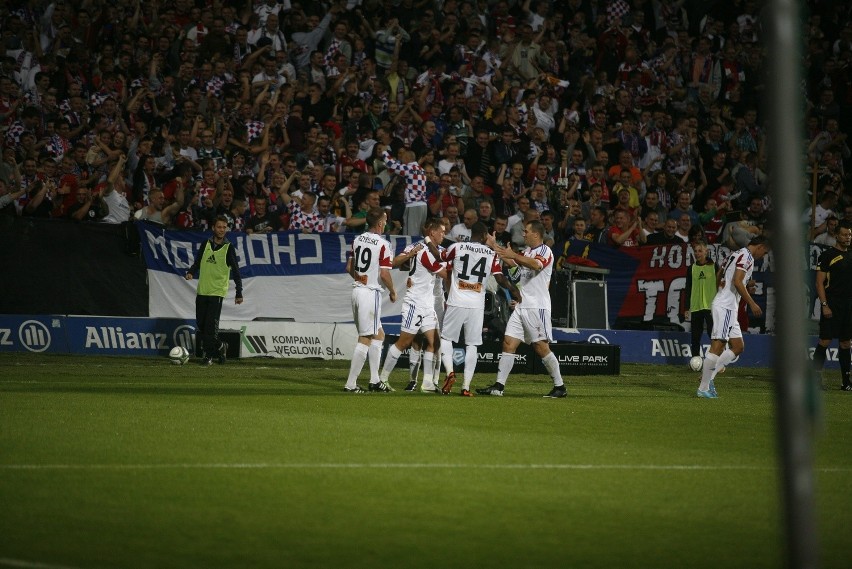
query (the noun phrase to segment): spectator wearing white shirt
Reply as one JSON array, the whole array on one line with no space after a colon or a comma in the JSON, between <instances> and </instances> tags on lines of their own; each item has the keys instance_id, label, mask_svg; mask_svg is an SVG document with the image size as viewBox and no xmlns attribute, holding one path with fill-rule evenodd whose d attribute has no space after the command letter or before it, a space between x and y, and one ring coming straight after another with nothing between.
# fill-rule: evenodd
<instances>
[{"instance_id":1,"label":"spectator wearing white shirt","mask_svg":"<svg viewBox=\"0 0 852 569\"><path fill-rule=\"evenodd\" d=\"M447 237L450 239L457 242L465 242L470 241L472 233L471 229L474 224L479 220L478 213L475 209L467 209L464 213L461 223L454 225Z\"/></svg>"},{"instance_id":2,"label":"spectator wearing white shirt","mask_svg":"<svg viewBox=\"0 0 852 569\"><path fill-rule=\"evenodd\" d=\"M201 12L201 18L199 22L189 27L186 31L186 38L192 40L196 46L199 46L210 31L213 21L213 14L211 10L205 10Z\"/></svg>"},{"instance_id":3,"label":"spectator wearing white shirt","mask_svg":"<svg viewBox=\"0 0 852 569\"><path fill-rule=\"evenodd\" d=\"M530 209L530 198L523 196L517 200L517 212L508 217L508 222L507 231L511 231L513 226L519 222L523 222L526 211Z\"/></svg>"},{"instance_id":4,"label":"spectator wearing white shirt","mask_svg":"<svg viewBox=\"0 0 852 569\"><path fill-rule=\"evenodd\" d=\"M839 226L839 219L833 214L826 219L826 230L815 238L813 240L814 243L832 247L838 242L836 237Z\"/></svg>"},{"instance_id":5,"label":"spectator wearing white shirt","mask_svg":"<svg viewBox=\"0 0 852 569\"><path fill-rule=\"evenodd\" d=\"M803 223L811 224L810 233L811 240L827 230L827 220L831 217L836 217L834 210L837 204L838 198L837 194L832 186L826 186L823 191L820 197L820 201L816 204L815 208L809 208L803 213L802 220Z\"/></svg>"},{"instance_id":6,"label":"spectator wearing white shirt","mask_svg":"<svg viewBox=\"0 0 852 569\"><path fill-rule=\"evenodd\" d=\"M269 16L273 14L276 18L280 17L280 13L288 11L292 8L290 0L267 0L254 8L254 12L258 17L260 26L265 25Z\"/></svg>"},{"instance_id":7,"label":"spectator wearing white shirt","mask_svg":"<svg viewBox=\"0 0 852 569\"><path fill-rule=\"evenodd\" d=\"M263 60L263 70L255 75L252 79L252 88L260 90L266 85L269 85L270 94L286 83L286 78L278 72L277 66L277 62L275 58L268 57Z\"/></svg>"},{"instance_id":8,"label":"spectator wearing white shirt","mask_svg":"<svg viewBox=\"0 0 852 569\"><path fill-rule=\"evenodd\" d=\"M247 43L259 47L257 42L264 38L268 39L272 48L275 52L287 50L287 45L286 38L279 28L279 19L277 14L270 14L266 20L265 24L249 32L247 39Z\"/></svg>"},{"instance_id":9,"label":"spectator wearing white shirt","mask_svg":"<svg viewBox=\"0 0 852 569\"><path fill-rule=\"evenodd\" d=\"M323 232L341 232L345 227L344 223L346 218L335 215L331 210L331 199L326 195L320 195L316 204L316 209L319 220L319 224L318 231Z\"/></svg>"}]
</instances>

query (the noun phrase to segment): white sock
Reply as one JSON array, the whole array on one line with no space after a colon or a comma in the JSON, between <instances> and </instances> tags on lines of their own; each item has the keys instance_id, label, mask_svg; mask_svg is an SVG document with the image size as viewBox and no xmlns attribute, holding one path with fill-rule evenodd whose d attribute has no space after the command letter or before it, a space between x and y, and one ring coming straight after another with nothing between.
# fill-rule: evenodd
<instances>
[{"instance_id":1,"label":"white sock","mask_svg":"<svg viewBox=\"0 0 852 569\"><path fill-rule=\"evenodd\" d=\"M513 367L515 362L515 353L503 352L502 351L498 365L498 370L496 382L505 385L507 378Z\"/></svg>"},{"instance_id":2,"label":"white sock","mask_svg":"<svg viewBox=\"0 0 852 569\"><path fill-rule=\"evenodd\" d=\"M546 357L541 360L553 380L556 387L564 385L563 379L562 379L558 361L555 355L551 352Z\"/></svg>"},{"instance_id":3,"label":"white sock","mask_svg":"<svg viewBox=\"0 0 852 569\"><path fill-rule=\"evenodd\" d=\"M399 358L402 352L393 343L389 348L388 353L386 356L383 368L380 375L380 381L387 381L391 372L396 366Z\"/></svg>"},{"instance_id":4,"label":"white sock","mask_svg":"<svg viewBox=\"0 0 852 569\"><path fill-rule=\"evenodd\" d=\"M704 391L709 391L709 383L713 376L719 357L716 355L709 352L705 355L702 371L702 375L699 390Z\"/></svg>"},{"instance_id":5,"label":"white sock","mask_svg":"<svg viewBox=\"0 0 852 569\"><path fill-rule=\"evenodd\" d=\"M349 374L346 385L346 389L354 389L356 385L357 379L362 369L368 354L369 348L368 346L359 342L356 344L350 366Z\"/></svg>"},{"instance_id":6,"label":"white sock","mask_svg":"<svg viewBox=\"0 0 852 569\"><path fill-rule=\"evenodd\" d=\"M442 363L440 346L438 346L437 351L433 355L433 380L439 378L440 376L441 363Z\"/></svg>"},{"instance_id":7,"label":"white sock","mask_svg":"<svg viewBox=\"0 0 852 569\"><path fill-rule=\"evenodd\" d=\"M368 359L370 371L370 383L375 384L380 381L379 374L379 368L383 341L375 339L371 341L368 352Z\"/></svg>"},{"instance_id":8,"label":"white sock","mask_svg":"<svg viewBox=\"0 0 852 569\"><path fill-rule=\"evenodd\" d=\"M409 381L413 381L416 383L420 365L421 351L411 348L409 351Z\"/></svg>"},{"instance_id":9,"label":"white sock","mask_svg":"<svg viewBox=\"0 0 852 569\"><path fill-rule=\"evenodd\" d=\"M453 372L453 346L451 340L446 340L442 338L441 341L441 360L444 366L446 374Z\"/></svg>"},{"instance_id":10,"label":"white sock","mask_svg":"<svg viewBox=\"0 0 852 569\"><path fill-rule=\"evenodd\" d=\"M476 367L478 355L478 346L467 345L465 349L465 361L463 389L469 390Z\"/></svg>"},{"instance_id":11,"label":"white sock","mask_svg":"<svg viewBox=\"0 0 852 569\"><path fill-rule=\"evenodd\" d=\"M434 352L425 351L423 355L423 370L424 370L422 387L426 388L430 388L434 386L434 373L435 369L434 362Z\"/></svg>"},{"instance_id":12,"label":"white sock","mask_svg":"<svg viewBox=\"0 0 852 569\"><path fill-rule=\"evenodd\" d=\"M718 371L722 369L728 365L736 358L736 354L727 347L718 358L715 368L711 377L711 379L715 379Z\"/></svg>"}]
</instances>

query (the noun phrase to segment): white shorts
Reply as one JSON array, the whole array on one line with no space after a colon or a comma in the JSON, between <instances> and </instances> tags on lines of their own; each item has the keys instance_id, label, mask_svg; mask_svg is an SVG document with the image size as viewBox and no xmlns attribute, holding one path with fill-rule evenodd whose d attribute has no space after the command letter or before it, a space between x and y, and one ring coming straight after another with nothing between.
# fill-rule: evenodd
<instances>
[{"instance_id":1,"label":"white shorts","mask_svg":"<svg viewBox=\"0 0 852 569\"><path fill-rule=\"evenodd\" d=\"M402 310L401 331L412 334L416 334L419 332L426 332L437 328L437 318L434 309L432 305L426 306L415 304L417 303L404 302Z\"/></svg>"},{"instance_id":2,"label":"white shorts","mask_svg":"<svg viewBox=\"0 0 852 569\"><path fill-rule=\"evenodd\" d=\"M352 303L353 317L356 327L359 336L371 336L375 335L382 329L381 322L381 291L372 289L365 287L355 287L352 291Z\"/></svg>"},{"instance_id":3,"label":"white shorts","mask_svg":"<svg viewBox=\"0 0 852 569\"><path fill-rule=\"evenodd\" d=\"M711 336L711 340L719 340L726 341L730 338L742 338L742 333L737 316L739 315L736 310L718 307L714 304L711 308L713 326Z\"/></svg>"},{"instance_id":4,"label":"white shorts","mask_svg":"<svg viewBox=\"0 0 852 569\"><path fill-rule=\"evenodd\" d=\"M482 332L484 317L484 309L480 308L468 308L453 306L447 306L442 324L441 335L442 339L458 342L462 327L464 327L465 340L465 344L478 346L482 344Z\"/></svg>"},{"instance_id":5,"label":"white shorts","mask_svg":"<svg viewBox=\"0 0 852 569\"><path fill-rule=\"evenodd\" d=\"M509 319L506 326L505 335L510 337L519 339L528 344L543 340L549 342L553 342L552 332L551 311L547 309L527 308L516 307Z\"/></svg>"}]
</instances>

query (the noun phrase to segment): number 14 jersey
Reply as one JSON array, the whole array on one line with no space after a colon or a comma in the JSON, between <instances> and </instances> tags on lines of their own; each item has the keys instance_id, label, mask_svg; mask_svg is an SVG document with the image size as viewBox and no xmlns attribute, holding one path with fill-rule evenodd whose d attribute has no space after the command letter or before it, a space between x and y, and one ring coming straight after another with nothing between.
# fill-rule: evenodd
<instances>
[{"instance_id":1,"label":"number 14 jersey","mask_svg":"<svg viewBox=\"0 0 852 569\"><path fill-rule=\"evenodd\" d=\"M452 264L452 280L446 305L469 308L484 308L485 282L489 274L501 273L501 266L494 251L486 245L474 242L457 242L442 252L442 260Z\"/></svg>"}]
</instances>

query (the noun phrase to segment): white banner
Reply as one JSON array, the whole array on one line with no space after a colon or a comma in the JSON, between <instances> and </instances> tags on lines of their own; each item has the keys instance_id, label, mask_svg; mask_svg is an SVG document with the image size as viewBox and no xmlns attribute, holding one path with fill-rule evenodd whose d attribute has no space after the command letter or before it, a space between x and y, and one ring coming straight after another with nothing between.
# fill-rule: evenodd
<instances>
[{"instance_id":1,"label":"white banner","mask_svg":"<svg viewBox=\"0 0 852 569\"><path fill-rule=\"evenodd\" d=\"M236 305L234 301L234 285L230 285L228 295L223 304L221 320L250 321L259 317L274 318L290 318L297 322L349 322L353 321L351 303L352 278L347 274L317 275L293 276L259 276L243 279L244 304ZM179 275L148 269L149 291L149 315L153 317L194 319L197 280L187 281ZM392 270L392 275L398 296L397 303L390 303L387 293L383 294L382 317L400 316L407 275L404 271Z\"/></svg>"},{"instance_id":2,"label":"white banner","mask_svg":"<svg viewBox=\"0 0 852 569\"><path fill-rule=\"evenodd\" d=\"M220 330L235 330L240 332L240 358L253 357L302 358L338 359L351 360L357 338L357 332L354 324L341 324L333 323L309 324L279 321L275 322L265 321L256 322L236 321L220 321Z\"/></svg>"}]
</instances>

